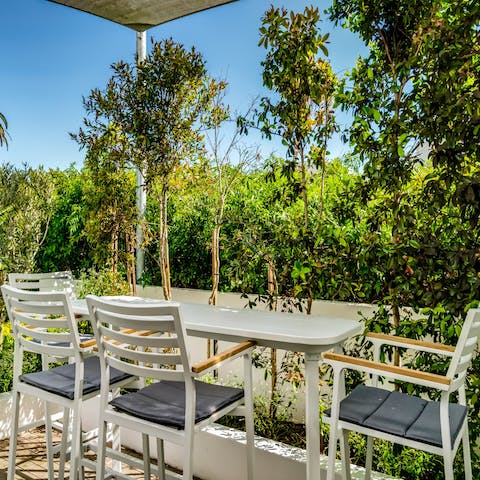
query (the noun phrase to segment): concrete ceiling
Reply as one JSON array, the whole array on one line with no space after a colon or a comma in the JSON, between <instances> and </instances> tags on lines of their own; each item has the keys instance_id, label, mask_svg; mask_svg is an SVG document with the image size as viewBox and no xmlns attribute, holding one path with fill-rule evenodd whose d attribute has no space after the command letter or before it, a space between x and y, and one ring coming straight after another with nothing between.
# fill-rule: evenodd
<instances>
[{"instance_id":1,"label":"concrete ceiling","mask_svg":"<svg viewBox=\"0 0 480 480\"><path fill-rule=\"evenodd\" d=\"M140 32L175 19L194 13L221 5L229 3L237 0L49 0L49 1L89 13L120 24Z\"/></svg>"}]
</instances>

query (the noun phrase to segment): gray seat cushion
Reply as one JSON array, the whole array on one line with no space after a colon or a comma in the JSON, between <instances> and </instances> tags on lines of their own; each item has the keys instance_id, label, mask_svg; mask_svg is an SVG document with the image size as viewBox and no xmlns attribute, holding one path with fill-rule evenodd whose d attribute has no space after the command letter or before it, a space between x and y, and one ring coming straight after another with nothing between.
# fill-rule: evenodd
<instances>
[{"instance_id":1,"label":"gray seat cushion","mask_svg":"<svg viewBox=\"0 0 480 480\"><path fill-rule=\"evenodd\" d=\"M116 409L145 420L183 430L185 419L185 382L161 381L150 385L138 391L119 396L110 402ZM202 421L222 409L243 398L244 394L242 389L195 381L196 389L196 402L195 423Z\"/></svg>"},{"instance_id":2,"label":"gray seat cushion","mask_svg":"<svg viewBox=\"0 0 480 480\"><path fill-rule=\"evenodd\" d=\"M427 403L427 401L417 397L408 395L394 391L389 394L382 403L378 404L377 408L363 423L364 426L403 437L405 437L408 429L420 415Z\"/></svg>"},{"instance_id":3,"label":"gray seat cushion","mask_svg":"<svg viewBox=\"0 0 480 480\"><path fill-rule=\"evenodd\" d=\"M340 402L340 419L355 424L401 437L426 443L436 446L442 447L440 424L440 402L430 401L417 397L399 392L391 392L378 388L361 385L355 388L347 397ZM449 407L451 444L453 445L459 433L468 411L466 406L451 403Z\"/></svg>"},{"instance_id":4,"label":"gray seat cushion","mask_svg":"<svg viewBox=\"0 0 480 480\"><path fill-rule=\"evenodd\" d=\"M362 425L375 411L378 407L381 404L385 401L389 394L388 390L357 387L350 393L348 401L343 400L341 403L341 416L342 420L348 421L353 423ZM329 410L327 415L330 415Z\"/></svg>"},{"instance_id":5,"label":"gray seat cushion","mask_svg":"<svg viewBox=\"0 0 480 480\"><path fill-rule=\"evenodd\" d=\"M440 425L440 402L428 402L418 419L412 424L407 433L407 437L411 439L439 446L442 445ZM451 435L452 446L459 434L462 425L468 410L467 407L457 404L451 403L449 406L449 411Z\"/></svg>"},{"instance_id":6,"label":"gray seat cushion","mask_svg":"<svg viewBox=\"0 0 480 480\"><path fill-rule=\"evenodd\" d=\"M66 398L74 399L75 377L75 364L67 364L54 368L38 372L26 374L20 376L20 381ZM86 395L100 390L100 383L101 379L99 359L96 355L84 359L84 375L83 394ZM112 385L133 377L130 375L113 368L110 371L111 378L110 384Z\"/></svg>"}]
</instances>

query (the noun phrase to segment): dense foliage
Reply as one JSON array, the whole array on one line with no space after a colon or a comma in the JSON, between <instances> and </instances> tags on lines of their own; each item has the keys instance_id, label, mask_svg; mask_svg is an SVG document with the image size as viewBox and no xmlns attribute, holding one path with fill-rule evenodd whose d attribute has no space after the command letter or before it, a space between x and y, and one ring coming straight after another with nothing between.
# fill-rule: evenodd
<instances>
[{"instance_id":1,"label":"dense foliage","mask_svg":"<svg viewBox=\"0 0 480 480\"><path fill-rule=\"evenodd\" d=\"M360 60L342 84L337 97L338 104L354 114L353 126L345 134L356 153L364 162L363 172L355 188L356 199L361 198L371 206L361 220L366 221L372 239L369 263L381 277L377 299L381 307L376 317L367 321L367 328L415 337L429 335L441 342L455 345L464 311L479 300L480 272L480 191L478 187L480 151L478 136L480 125L480 7L478 3L466 0L453 3L441 0L411 0L407 1L377 0L334 0L330 12L332 19L356 32L369 46L369 53ZM469 396L472 438L480 435L478 392L480 388L480 358L474 358L469 379ZM418 368L445 373L445 363L420 352L410 362ZM402 305L421 312L420 318L402 314ZM474 477L479 475L478 450L474 450ZM393 352L393 362L399 364L398 352ZM423 389L401 386L417 393ZM382 243L375 241L381 231ZM412 474L406 470L401 476ZM408 183L413 189L404 189Z\"/></svg>"},{"instance_id":2,"label":"dense foliage","mask_svg":"<svg viewBox=\"0 0 480 480\"><path fill-rule=\"evenodd\" d=\"M119 105L117 85L110 84L105 94L95 90L86 104L93 114L108 101L116 113L78 134L88 151L84 169L59 172L2 166L0 170L0 271L3 281L9 271L70 269L85 280L86 288L105 288L109 283L125 289L121 278L131 272L135 185L132 164L145 170L150 193L147 208L145 283L161 285L165 266L158 252L168 231L171 278L174 287L212 288L212 246L218 256L220 290L243 292L254 303L263 302L284 309L307 309L312 298L378 304L378 314L364 321L367 329L455 344L466 309L480 300L480 31L480 3L474 0L334 0L329 11L332 20L354 31L369 47L368 52L337 85L325 56L328 35L319 35L319 12L312 8L299 15L271 7L262 19L261 42L266 48L263 80L274 96L262 98L256 124L268 136L280 134L288 148L287 159L271 157L246 170L225 163L220 174L205 157L196 108L215 114L206 104L225 86L207 82L205 65L195 52L180 51L184 68L193 65L195 88L208 90L199 106L190 95L164 110L163 120L148 118L149 108L132 113L139 97L147 106L162 100L141 81L142 75L157 75L157 85L168 90L163 67L178 48L169 41L157 46L154 53L162 62L145 63L136 78L132 67L121 63L115 67L116 80L129 87L130 105ZM375 463L387 473L413 479L423 478L422 468L436 479L442 467L430 455L377 447ZM353 113L352 127L343 133L358 169L349 169L347 159L327 159L326 143L333 128L332 98L337 106ZM480 357L475 357L468 381L472 445L480 439ZM167 145L161 130L185 106L189 128ZM445 363L438 358L421 353L410 360L416 368L445 372ZM286 360L284 380L301 384L301 359L294 356ZM217 212L220 181L235 176ZM365 451L359 438L353 448L354 461L361 462ZM348 347L356 354L369 354L369 344L361 343ZM272 376L276 367L260 356L257 360ZM477 449L473 451L474 476L480 475ZM0 361L8 363L8 337L0 342L6 349ZM169 215L164 211L168 186ZM212 241L215 229L221 236ZM180 81L181 95L187 87ZM124 117L122 108L132 111ZM352 385L360 379L351 376Z\"/></svg>"}]
</instances>

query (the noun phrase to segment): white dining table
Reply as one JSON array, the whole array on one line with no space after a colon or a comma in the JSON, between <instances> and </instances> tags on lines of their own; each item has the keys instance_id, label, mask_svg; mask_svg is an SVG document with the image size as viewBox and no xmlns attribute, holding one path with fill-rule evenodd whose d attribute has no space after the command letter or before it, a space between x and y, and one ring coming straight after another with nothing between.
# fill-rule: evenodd
<instances>
[{"instance_id":1,"label":"white dining table","mask_svg":"<svg viewBox=\"0 0 480 480\"><path fill-rule=\"evenodd\" d=\"M319 315L312 315L233 308L183 302L174 302L180 304L180 308L188 335L234 342L249 340L255 341L258 345L305 353L305 378L306 390L305 403L306 441L306 480L320 480L320 464L319 460L320 444L319 413L319 364L322 352L341 346L346 339L360 333L362 329L361 324L355 320ZM119 296L109 298L120 303L129 302L166 302L158 299ZM85 300L75 300L73 304L74 313L82 315L89 315Z\"/></svg>"}]
</instances>

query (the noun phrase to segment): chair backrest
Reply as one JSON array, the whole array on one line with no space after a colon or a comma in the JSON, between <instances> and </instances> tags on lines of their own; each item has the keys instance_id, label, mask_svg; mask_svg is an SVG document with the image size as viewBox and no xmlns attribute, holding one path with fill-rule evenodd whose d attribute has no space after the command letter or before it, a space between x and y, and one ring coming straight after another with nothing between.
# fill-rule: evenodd
<instances>
[{"instance_id":1,"label":"chair backrest","mask_svg":"<svg viewBox=\"0 0 480 480\"><path fill-rule=\"evenodd\" d=\"M480 309L475 309L471 308L467 313L461 333L456 346L454 354L447 373L447 376L458 382L458 381L463 383L475 351L477 347L480 334Z\"/></svg>"},{"instance_id":2,"label":"chair backrest","mask_svg":"<svg viewBox=\"0 0 480 480\"><path fill-rule=\"evenodd\" d=\"M41 292L50 291L64 291L69 295L72 300L75 299L74 283L72 273L69 271L57 271L59 272L35 273L10 273L8 276L9 285L24 290Z\"/></svg>"},{"instance_id":3,"label":"chair backrest","mask_svg":"<svg viewBox=\"0 0 480 480\"><path fill-rule=\"evenodd\" d=\"M79 337L70 299L66 292L34 292L23 290L4 284L1 288L6 308L12 327L12 332L15 342L15 355L19 349L60 358L75 357L79 350Z\"/></svg>"},{"instance_id":4,"label":"chair backrest","mask_svg":"<svg viewBox=\"0 0 480 480\"><path fill-rule=\"evenodd\" d=\"M86 296L89 314L93 327L100 357L103 367L110 366L139 377L161 380L184 381L188 378L192 378L189 356L185 343L186 333L182 319L179 304L174 302L126 302L105 299L94 296Z\"/></svg>"}]
</instances>

